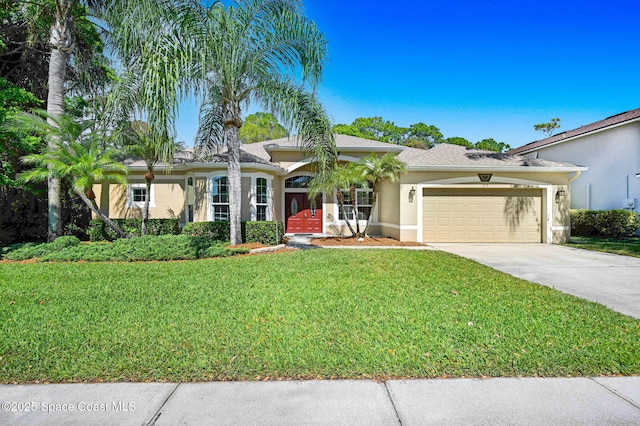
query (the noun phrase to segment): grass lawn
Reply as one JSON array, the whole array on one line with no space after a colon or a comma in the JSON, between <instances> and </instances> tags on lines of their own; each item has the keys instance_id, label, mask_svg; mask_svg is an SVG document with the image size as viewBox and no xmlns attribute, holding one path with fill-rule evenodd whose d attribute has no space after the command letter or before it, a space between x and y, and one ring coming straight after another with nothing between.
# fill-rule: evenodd
<instances>
[{"instance_id":1,"label":"grass lawn","mask_svg":"<svg viewBox=\"0 0 640 426\"><path fill-rule=\"evenodd\" d=\"M586 237L571 237L571 241L565 245L573 247L598 251L619 254L629 256L640 257L640 238L608 238Z\"/></svg>"},{"instance_id":2,"label":"grass lawn","mask_svg":"<svg viewBox=\"0 0 640 426\"><path fill-rule=\"evenodd\" d=\"M180 262L115 263L0 263L0 382L143 381L189 381L294 378L362 378L472 376L542 376L640 374L640 322L598 305L520 280L459 257L436 251L370 250L321 250Z\"/></svg>"}]
</instances>

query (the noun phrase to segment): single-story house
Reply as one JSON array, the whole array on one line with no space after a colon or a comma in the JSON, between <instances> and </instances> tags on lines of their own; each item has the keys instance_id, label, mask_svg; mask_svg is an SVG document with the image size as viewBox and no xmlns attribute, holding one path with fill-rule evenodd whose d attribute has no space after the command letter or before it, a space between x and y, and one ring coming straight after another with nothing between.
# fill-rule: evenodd
<instances>
[{"instance_id":1,"label":"single-story house","mask_svg":"<svg viewBox=\"0 0 640 426\"><path fill-rule=\"evenodd\" d=\"M617 209L626 209L637 211L640 198L640 179L636 178L640 164L640 108L621 113L596 122L554 135L548 138L533 142L512 150L508 153L555 161L576 163L589 167L580 177L571 183L571 208L600 210Z\"/></svg>"},{"instance_id":2,"label":"single-story house","mask_svg":"<svg viewBox=\"0 0 640 426\"><path fill-rule=\"evenodd\" d=\"M567 240L570 232L568 211L570 199L569 182L586 168L565 163L465 148L457 145L442 144L428 151L344 135L335 135L340 162L354 162L371 153L395 153L407 166L407 171L394 183L383 181L369 234L387 236L403 241L434 242L517 242L558 243ZM276 220L284 222L288 234L303 233L321 235L346 234L347 230L334 193L323 193L314 200L308 200L307 188L314 175L311 160L305 156L293 137L242 145L241 161L242 175L242 220ZM170 174L157 173L151 189L150 218L178 217L182 223L194 221L225 221L229 217L227 166L224 152L208 162L194 161L191 152L183 152L176 159ZM146 193L144 177L145 165L140 161L128 161L130 183L126 188L108 183L97 185L95 191L101 207L113 218L140 217ZM362 216L371 209L371 188L365 186L357 188L356 202Z\"/></svg>"}]
</instances>

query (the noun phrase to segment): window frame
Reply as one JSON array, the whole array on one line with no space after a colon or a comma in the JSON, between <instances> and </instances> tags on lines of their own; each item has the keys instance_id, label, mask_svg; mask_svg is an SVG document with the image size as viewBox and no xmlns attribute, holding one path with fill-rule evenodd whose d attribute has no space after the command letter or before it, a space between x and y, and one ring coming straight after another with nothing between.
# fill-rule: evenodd
<instances>
[{"instance_id":1,"label":"window frame","mask_svg":"<svg viewBox=\"0 0 640 426\"><path fill-rule=\"evenodd\" d=\"M253 192L255 196L254 207L255 205L255 217L251 219L255 221L270 221L269 196L269 191L270 187L268 178L263 176L257 176L254 178L255 182L254 190ZM265 191L261 194L261 187ZM264 185L260 184L264 181Z\"/></svg>"},{"instance_id":2,"label":"window frame","mask_svg":"<svg viewBox=\"0 0 640 426\"><path fill-rule=\"evenodd\" d=\"M134 184L128 184L126 192L127 192L127 208L135 208L140 209L144 208L145 200L139 201L135 201L134 198L135 194L134 193L135 190L144 190L146 194L147 187L146 183L136 183ZM149 203L149 208L156 208L155 198L154 184L151 184L150 188Z\"/></svg>"},{"instance_id":3,"label":"window frame","mask_svg":"<svg viewBox=\"0 0 640 426\"><path fill-rule=\"evenodd\" d=\"M213 176L209 179L210 185L210 191L209 191L211 211L210 217L211 221L218 222L229 222L230 220L229 180L228 175L223 174ZM222 179L226 179L226 185L225 185L227 189L226 194L226 202L215 201L214 189L216 184L214 182ZM221 208L226 206L226 220L221 219L218 217L222 216L216 212L216 208ZM225 194L221 192L221 194L217 196L223 197Z\"/></svg>"},{"instance_id":4,"label":"window frame","mask_svg":"<svg viewBox=\"0 0 640 426\"><path fill-rule=\"evenodd\" d=\"M367 186L359 185L356 186L356 207L358 208L358 212L361 217L357 220L362 223L367 221L366 215L362 214L361 208L367 208L372 209L373 186L371 182L367 182ZM355 220L352 200L350 200L350 193L349 188L341 190L343 197L343 203L347 214L352 216L349 221L354 222ZM336 205L337 213L335 217L337 217L339 222L346 223L346 220L343 215L337 200L337 191L335 192L336 200ZM364 194L369 194L364 196L370 202L367 204L360 204L359 199ZM376 221L375 209L371 213L371 223ZM349 199L349 203L344 202L345 199Z\"/></svg>"}]
</instances>

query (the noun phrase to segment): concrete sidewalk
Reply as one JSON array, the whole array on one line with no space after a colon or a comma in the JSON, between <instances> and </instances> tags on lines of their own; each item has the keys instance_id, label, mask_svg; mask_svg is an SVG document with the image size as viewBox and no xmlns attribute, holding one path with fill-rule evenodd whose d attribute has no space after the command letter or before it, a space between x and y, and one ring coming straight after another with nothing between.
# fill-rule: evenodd
<instances>
[{"instance_id":1,"label":"concrete sidewalk","mask_svg":"<svg viewBox=\"0 0 640 426\"><path fill-rule=\"evenodd\" d=\"M338 381L321 381L169 383L62 384L56 385L0 385L0 424L41 425L173 425L178 424L249 425L449 425L489 424L548 425L640 425L640 376L628 377L574 378L519 378L395 380L384 383L366 380Z\"/></svg>"}]
</instances>

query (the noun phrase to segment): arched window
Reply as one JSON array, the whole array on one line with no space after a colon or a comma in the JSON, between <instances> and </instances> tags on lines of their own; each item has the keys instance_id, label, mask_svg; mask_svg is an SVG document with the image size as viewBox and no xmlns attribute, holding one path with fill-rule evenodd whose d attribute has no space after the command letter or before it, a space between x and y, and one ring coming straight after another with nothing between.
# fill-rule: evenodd
<instances>
[{"instance_id":1,"label":"arched window","mask_svg":"<svg viewBox=\"0 0 640 426\"><path fill-rule=\"evenodd\" d=\"M292 177L285 180L285 188L296 188L307 189L310 183L314 178L311 176L295 176L297 177Z\"/></svg>"}]
</instances>

